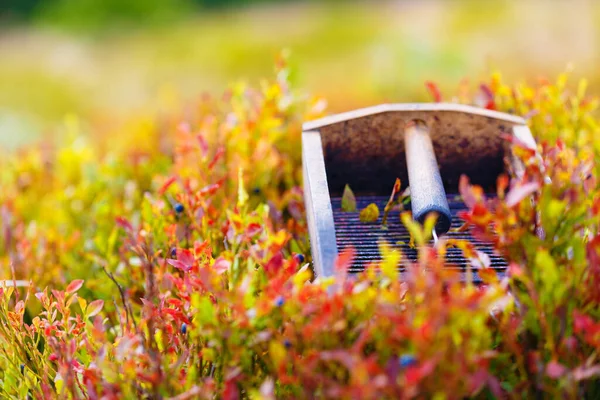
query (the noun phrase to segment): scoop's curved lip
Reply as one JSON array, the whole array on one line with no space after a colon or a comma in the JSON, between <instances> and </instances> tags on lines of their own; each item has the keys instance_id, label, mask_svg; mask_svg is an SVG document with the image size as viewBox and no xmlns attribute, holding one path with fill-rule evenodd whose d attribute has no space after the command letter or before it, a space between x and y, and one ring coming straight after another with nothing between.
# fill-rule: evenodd
<instances>
[{"instance_id":1,"label":"scoop's curved lip","mask_svg":"<svg viewBox=\"0 0 600 400\"><path fill-rule=\"evenodd\" d=\"M383 113L394 112L404 113L413 112L456 112L470 114L508 122L517 125L525 125L526 121L521 117L501 112L458 103L393 103L378 105L332 115L303 123L303 131L317 130L324 127L359 118Z\"/></svg>"}]
</instances>

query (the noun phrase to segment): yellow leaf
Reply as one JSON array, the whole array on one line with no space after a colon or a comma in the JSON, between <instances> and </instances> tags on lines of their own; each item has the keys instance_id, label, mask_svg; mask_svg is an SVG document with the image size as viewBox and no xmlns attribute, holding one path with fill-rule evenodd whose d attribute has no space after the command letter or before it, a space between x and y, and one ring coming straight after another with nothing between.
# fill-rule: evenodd
<instances>
[{"instance_id":1,"label":"yellow leaf","mask_svg":"<svg viewBox=\"0 0 600 400\"><path fill-rule=\"evenodd\" d=\"M286 356L286 351L284 346L279 342L274 340L270 342L269 347L269 353L274 366L278 368L285 360Z\"/></svg>"},{"instance_id":2,"label":"yellow leaf","mask_svg":"<svg viewBox=\"0 0 600 400\"><path fill-rule=\"evenodd\" d=\"M392 249L390 245L384 241L379 242L379 248L381 256L382 256L381 269L383 275L391 280L396 280L398 277L398 265L400 261L401 257L401 252L397 249Z\"/></svg>"},{"instance_id":3,"label":"yellow leaf","mask_svg":"<svg viewBox=\"0 0 600 400\"><path fill-rule=\"evenodd\" d=\"M155 341L157 345L159 351L163 352L165 348L164 343L164 339L163 332L161 329L157 329L155 332Z\"/></svg>"},{"instance_id":4,"label":"yellow leaf","mask_svg":"<svg viewBox=\"0 0 600 400\"><path fill-rule=\"evenodd\" d=\"M443 392L436 392L432 398L432 400L445 400L447 399L447 395Z\"/></svg>"},{"instance_id":5,"label":"yellow leaf","mask_svg":"<svg viewBox=\"0 0 600 400\"><path fill-rule=\"evenodd\" d=\"M87 302L84 298L78 297L77 299L83 313L84 312L85 312L87 306Z\"/></svg>"},{"instance_id":6,"label":"yellow leaf","mask_svg":"<svg viewBox=\"0 0 600 400\"><path fill-rule=\"evenodd\" d=\"M566 202L555 199L551 199L547 207L547 216L550 221L557 221L566 208L567 206Z\"/></svg>"},{"instance_id":7,"label":"yellow leaf","mask_svg":"<svg viewBox=\"0 0 600 400\"><path fill-rule=\"evenodd\" d=\"M426 217L426 218L423 225L423 229L424 241L426 242L430 240L432 236L434 228L438 218L438 215L434 213L429 213Z\"/></svg>"},{"instance_id":8,"label":"yellow leaf","mask_svg":"<svg viewBox=\"0 0 600 400\"><path fill-rule=\"evenodd\" d=\"M371 203L365 208L360 212L359 217L360 221L364 223L376 222L379 217L379 210L378 206L374 203Z\"/></svg>"},{"instance_id":9,"label":"yellow leaf","mask_svg":"<svg viewBox=\"0 0 600 400\"><path fill-rule=\"evenodd\" d=\"M304 285L311 277L312 274L308 267L308 265L306 265L300 269L293 277L293 282L296 287L300 287Z\"/></svg>"},{"instance_id":10,"label":"yellow leaf","mask_svg":"<svg viewBox=\"0 0 600 400\"><path fill-rule=\"evenodd\" d=\"M425 238L421 227L419 223L413 220L411 214L407 212L401 214L401 220L409 232L411 238L411 242L414 241L417 246L421 246L425 244Z\"/></svg>"},{"instance_id":11,"label":"yellow leaf","mask_svg":"<svg viewBox=\"0 0 600 400\"><path fill-rule=\"evenodd\" d=\"M207 361L214 361L216 357L216 353L214 349L210 348L203 348L202 351L202 357Z\"/></svg>"},{"instance_id":12,"label":"yellow leaf","mask_svg":"<svg viewBox=\"0 0 600 400\"><path fill-rule=\"evenodd\" d=\"M249 197L244 187L243 174L243 169L240 167L238 170L238 206L242 207L243 206L244 206Z\"/></svg>"},{"instance_id":13,"label":"yellow leaf","mask_svg":"<svg viewBox=\"0 0 600 400\"><path fill-rule=\"evenodd\" d=\"M584 98L587 89L588 83L589 82L585 79L581 79L578 85L577 96L580 100Z\"/></svg>"}]
</instances>

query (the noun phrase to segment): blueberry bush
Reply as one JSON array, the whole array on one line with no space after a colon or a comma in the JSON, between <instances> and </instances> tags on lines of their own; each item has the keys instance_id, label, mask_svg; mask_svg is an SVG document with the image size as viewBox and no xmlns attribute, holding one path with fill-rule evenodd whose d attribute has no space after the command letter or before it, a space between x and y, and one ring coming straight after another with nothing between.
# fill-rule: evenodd
<instances>
[{"instance_id":1,"label":"blueberry bush","mask_svg":"<svg viewBox=\"0 0 600 400\"><path fill-rule=\"evenodd\" d=\"M599 155L597 100L585 94L585 80L572 88L564 74L555 80L507 86L497 73L477 88L461 86L455 98L446 98L525 116L538 143L537 149L515 141L511 144L526 168L522 176L500 176L495 198L486 200L482 189L461 180L461 195L470 209L461 216L475 236L490 241L509 264L508 276L499 279L486 258L466 242L443 240L431 245L425 229L405 218L420 254L401 281L396 267L403 254L382 244L383 261L355 277L346 273L354 251L343 251L336 263L336 277L313 280L302 195L300 144L301 122L324 114L324 101L301 94L289 84L285 59L279 60L275 79L254 88L235 83L219 99L204 98L178 115L160 116L150 121L134 121L120 132L84 135L76 119L67 120L68 141L30 145L0 157L0 377L2 398L147 399L401 398L461 399L466 398L597 398L600 394L600 316ZM442 264L447 246L460 247L486 284L463 282ZM433 83L427 84L437 101L444 99Z\"/></svg>"}]
</instances>

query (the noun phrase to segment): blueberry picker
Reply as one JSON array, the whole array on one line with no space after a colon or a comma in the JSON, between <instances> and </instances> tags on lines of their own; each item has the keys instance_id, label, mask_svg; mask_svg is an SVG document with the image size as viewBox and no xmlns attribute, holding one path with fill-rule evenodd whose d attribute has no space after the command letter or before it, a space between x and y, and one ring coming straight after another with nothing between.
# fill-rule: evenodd
<instances>
[{"instance_id":1,"label":"blueberry picker","mask_svg":"<svg viewBox=\"0 0 600 400\"><path fill-rule=\"evenodd\" d=\"M358 212L342 212L341 207L341 195L347 183L356 195L358 211L373 202L383 210L397 176L405 188L410 187L410 208L414 219L422 223L430 213L436 213L437 219L433 236L445 235L469 240L481 251L490 256L491 264L502 275L507 263L494 252L490 244L475 240L468 232L459 232L451 228L462 225L456 213L466 208L457 193L460 176L465 175L475 184L481 185L488 193L495 193L496 180L501 173L520 174L523 167L513 155L509 143L503 136L512 135L530 146L536 146L524 119L508 114L464 105L445 103L419 103L415 104L386 104L330 116L303 124L302 148L305 198L314 272L318 276L331 276L334 271L334 263L339 251L346 247L353 246L357 254L349 272L360 272L368 263L379 259L379 242L383 240L401 249L406 259L416 260L416 250L409 245L409 234L397 215L390 215L385 229L379 223L366 224L359 221ZM467 261L459 249L449 248L446 257L447 267L464 271Z\"/></svg>"}]
</instances>

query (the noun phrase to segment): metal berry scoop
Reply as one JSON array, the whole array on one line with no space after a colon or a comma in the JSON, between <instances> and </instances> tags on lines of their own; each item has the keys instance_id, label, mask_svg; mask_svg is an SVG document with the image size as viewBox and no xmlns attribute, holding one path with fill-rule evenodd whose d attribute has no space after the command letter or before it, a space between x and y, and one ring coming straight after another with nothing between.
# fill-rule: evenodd
<instances>
[{"instance_id":1,"label":"metal berry scoop","mask_svg":"<svg viewBox=\"0 0 600 400\"><path fill-rule=\"evenodd\" d=\"M489 243L479 242L466 232L457 232L451 228L462 225L456 213L467 208L458 195L458 186L461 175L467 175L471 182L482 186L487 193L495 193L496 180L501 173L519 174L522 169L504 136L515 136L521 142L536 146L531 134L523 118L503 113L459 104L439 103L386 104L330 116L303 124L302 149L305 198L314 272L318 276L330 276L334 274L334 266L339 250L352 247L356 254L349 273L363 271L365 266L380 259L379 244L382 240L400 249L404 260L416 260L417 250L408 245L410 236L398 217L391 216L384 229L380 220L368 224L360 223L359 212L346 212L341 209L341 197L345 186L349 185L355 194L358 211L374 202L381 210L385 207L396 178L400 178L405 190L409 184L413 218L421 222L431 213L438 214L433 234L445 234L449 237L470 240L478 250L487 254L500 276L506 267L506 261L493 252ZM468 262L459 249L448 248L446 252L446 266L463 271Z\"/></svg>"}]
</instances>

